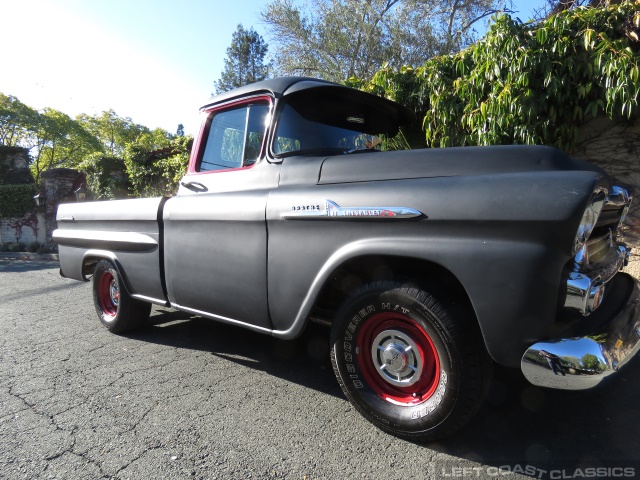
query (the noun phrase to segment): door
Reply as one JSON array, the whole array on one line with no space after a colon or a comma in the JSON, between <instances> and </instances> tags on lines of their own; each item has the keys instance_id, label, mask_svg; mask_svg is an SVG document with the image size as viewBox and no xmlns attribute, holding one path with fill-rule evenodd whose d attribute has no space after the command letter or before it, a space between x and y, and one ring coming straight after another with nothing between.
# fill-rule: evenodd
<instances>
[{"instance_id":1,"label":"door","mask_svg":"<svg viewBox=\"0 0 640 480\"><path fill-rule=\"evenodd\" d=\"M268 163L264 155L266 132L271 110L270 97L255 97L210 110L202 130L200 145L196 146L186 175L181 183L179 194L167 202L163 213L165 273L168 297L174 307L233 323L249 324L259 329L270 329L267 295L267 235L265 213L268 194L278 183L280 165Z\"/></svg>"}]
</instances>

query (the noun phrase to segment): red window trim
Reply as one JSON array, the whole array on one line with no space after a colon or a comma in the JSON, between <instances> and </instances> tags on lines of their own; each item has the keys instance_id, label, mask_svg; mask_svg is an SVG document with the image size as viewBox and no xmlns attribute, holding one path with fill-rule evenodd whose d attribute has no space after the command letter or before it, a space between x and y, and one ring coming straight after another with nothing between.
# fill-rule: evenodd
<instances>
[{"instance_id":1,"label":"red window trim","mask_svg":"<svg viewBox=\"0 0 640 480\"><path fill-rule=\"evenodd\" d=\"M204 138L207 128L207 121L213 114L257 101L267 101L271 110L273 107L273 98L268 95L255 95L257 96L246 97L210 107L202 110L201 114L205 116L200 127L198 138L194 144L189 160L187 172L188 175L197 175L221 173L252 169L261 159L265 153L265 148L268 135L266 130L258 159L253 165L242 167L226 169L203 171L196 171L196 166L201 148L204 148L206 142Z\"/></svg>"}]
</instances>

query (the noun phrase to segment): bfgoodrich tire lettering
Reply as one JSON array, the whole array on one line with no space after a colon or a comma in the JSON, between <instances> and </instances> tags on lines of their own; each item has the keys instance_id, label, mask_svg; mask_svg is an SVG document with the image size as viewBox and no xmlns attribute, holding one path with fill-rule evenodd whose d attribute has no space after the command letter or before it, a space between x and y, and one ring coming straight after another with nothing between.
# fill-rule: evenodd
<instances>
[{"instance_id":1,"label":"bfgoodrich tire lettering","mask_svg":"<svg viewBox=\"0 0 640 480\"><path fill-rule=\"evenodd\" d=\"M460 310L451 302L441 301L426 291L414 288L406 288L390 282L380 282L365 286L353 295L340 310L332 328L332 346L331 357L335 373L345 394L363 416L383 430L397 436L414 440L429 441L451 434L461 427L479 408L490 383L492 365L481 339L475 318L465 309Z\"/></svg>"},{"instance_id":2,"label":"bfgoodrich tire lettering","mask_svg":"<svg viewBox=\"0 0 640 480\"><path fill-rule=\"evenodd\" d=\"M114 333L121 333L138 328L148 319L152 306L148 303L139 301L131 297L124 286L123 279L113 264L107 260L102 260L97 263L93 277L93 295L95 309L102 324L110 331Z\"/></svg>"}]
</instances>

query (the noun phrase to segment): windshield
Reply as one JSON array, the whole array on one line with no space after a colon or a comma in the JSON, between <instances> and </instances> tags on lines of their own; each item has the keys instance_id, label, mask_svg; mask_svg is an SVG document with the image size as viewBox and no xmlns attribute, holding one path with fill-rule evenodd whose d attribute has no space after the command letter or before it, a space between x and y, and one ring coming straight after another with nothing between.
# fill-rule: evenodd
<instances>
[{"instance_id":1,"label":"windshield","mask_svg":"<svg viewBox=\"0 0 640 480\"><path fill-rule=\"evenodd\" d=\"M365 117L355 112L350 115L330 116L301 105L295 106L289 103L285 105L279 120L273 144L273 153L278 157L288 156L298 154L331 154L348 153L352 151L374 149L380 148L381 138L377 133L367 131Z\"/></svg>"}]
</instances>

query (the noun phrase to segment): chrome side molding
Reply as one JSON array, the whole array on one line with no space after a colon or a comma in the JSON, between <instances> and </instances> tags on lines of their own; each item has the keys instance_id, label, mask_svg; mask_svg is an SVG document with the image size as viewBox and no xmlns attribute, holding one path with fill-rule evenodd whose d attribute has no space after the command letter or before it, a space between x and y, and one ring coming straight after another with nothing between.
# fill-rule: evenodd
<instances>
[{"instance_id":1,"label":"chrome side molding","mask_svg":"<svg viewBox=\"0 0 640 480\"><path fill-rule=\"evenodd\" d=\"M114 251L119 250L142 252L150 252L155 250L159 247L157 241L148 235L132 232L101 231L93 230L83 230L57 229L52 232L52 239L58 244L64 246L87 248L95 248Z\"/></svg>"},{"instance_id":2,"label":"chrome side molding","mask_svg":"<svg viewBox=\"0 0 640 480\"><path fill-rule=\"evenodd\" d=\"M331 200L326 200L323 208L318 205L294 205L290 211L281 212L280 217L284 219L308 219L312 218L321 219L337 219L335 218L350 219L358 218L367 219L402 219L413 218L423 216L423 212L407 207L390 207L386 206L380 207L342 207Z\"/></svg>"}]
</instances>

